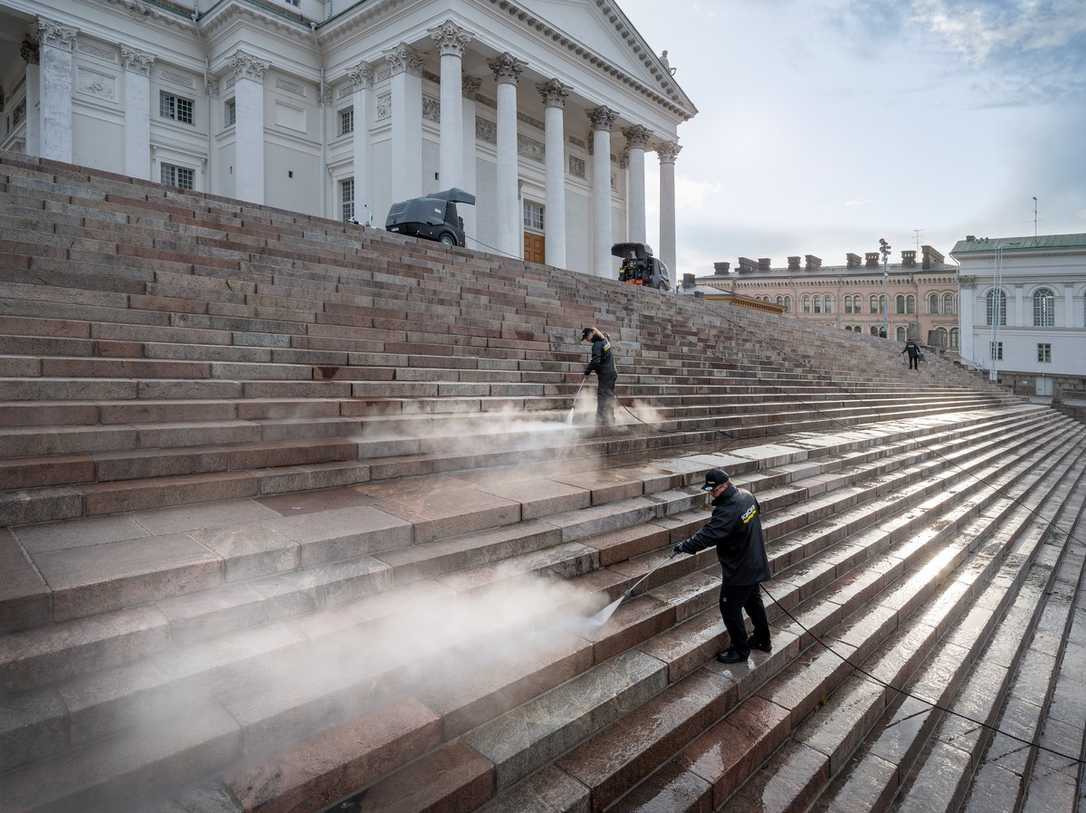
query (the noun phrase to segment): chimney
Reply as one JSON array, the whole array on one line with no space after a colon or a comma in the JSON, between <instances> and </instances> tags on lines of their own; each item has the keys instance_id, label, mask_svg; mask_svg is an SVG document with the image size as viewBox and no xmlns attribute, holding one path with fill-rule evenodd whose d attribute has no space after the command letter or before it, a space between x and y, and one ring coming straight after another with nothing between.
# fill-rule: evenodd
<instances>
[{"instance_id":1,"label":"chimney","mask_svg":"<svg viewBox=\"0 0 1086 813\"><path fill-rule=\"evenodd\" d=\"M694 273L684 273L682 281L682 287L685 289L693 289L696 285L696 277Z\"/></svg>"},{"instance_id":2,"label":"chimney","mask_svg":"<svg viewBox=\"0 0 1086 813\"><path fill-rule=\"evenodd\" d=\"M752 259L744 257L738 257L738 273L743 274L756 272L757 268L757 263Z\"/></svg>"},{"instance_id":3,"label":"chimney","mask_svg":"<svg viewBox=\"0 0 1086 813\"><path fill-rule=\"evenodd\" d=\"M714 262L714 274L721 276L729 274L730 266L730 262Z\"/></svg>"},{"instance_id":4,"label":"chimney","mask_svg":"<svg viewBox=\"0 0 1086 813\"><path fill-rule=\"evenodd\" d=\"M812 255L805 255L806 269L808 271L816 271L820 269L822 264L822 259Z\"/></svg>"},{"instance_id":5,"label":"chimney","mask_svg":"<svg viewBox=\"0 0 1086 813\"><path fill-rule=\"evenodd\" d=\"M976 239L975 235L967 235L965 239L968 242L974 242L977 240Z\"/></svg>"},{"instance_id":6,"label":"chimney","mask_svg":"<svg viewBox=\"0 0 1086 813\"><path fill-rule=\"evenodd\" d=\"M924 269L929 269L935 266L941 266L944 262L944 256L930 245L924 245L921 247L922 253L922 265Z\"/></svg>"},{"instance_id":7,"label":"chimney","mask_svg":"<svg viewBox=\"0 0 1086 813\"><path fill-rule=\"evenodd\" d=\"M800 262L801 258L798 256L790 256L787 258L788 264L788 269L794 271L800 270Z\"/></svg>"},{"instance_id":8,"label":"chimney","mask_svg":"<svg viewBox=\"0 0 1086 813\"><path fill-rule=\"evenodd\" d=\"M848 268L857 268L861 266L862 258L857 254L851 252L846 254L846 264Z\"/></svg>"},{"instance_id":9,"label":"chimney","mask_svg":"<svg viewBox=\"0 0 1086 813\"><path fill-rule=\"evenodd\" d=\"M767 272L771 270L771 258L758 258L758 270Z\"/></svg>"},{"instance_id":10,"label":"chimney","mask_svg":"<svg viewBox=\"0 0 1086 813\"><path fill-rule=\"evenodd\" d=\"M876 251L877 252L865 252L865 267L873 268L877 268L879 264L880 253Z\"/></svg>"},{"instance_id":11,"label":"chimney","mask_svg":"<svg viewBox=\"0 0 1086 813\"><path fill-rule=\"evenodd\" d=\"M915 250L901 250L901 263L904 268L915 268L916 264L916 254Z\"/></svg>"}]
</instances>

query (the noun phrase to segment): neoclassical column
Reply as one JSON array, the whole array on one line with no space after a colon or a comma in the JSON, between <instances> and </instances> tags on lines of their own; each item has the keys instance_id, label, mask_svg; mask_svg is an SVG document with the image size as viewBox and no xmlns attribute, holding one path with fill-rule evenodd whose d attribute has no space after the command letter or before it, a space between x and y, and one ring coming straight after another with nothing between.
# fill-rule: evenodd
<instances>
[{"instance_id":1,"label":"neoclassical column","mask_svg":"<svg viewBox=\"0 0 1086 813\"><path fill-rule=\"evenodd\" d=\"M39 140L41 157L71 163L73 143L72 114L73 48L78 30L43 18L37 19L39 62Z\"/></svg>"},{"instance_id":2,"label":"neoclassical column","mask_svg":"<svg viewBox=\"0 0 1086 813\"><path fill-rule=\"evenodd\" d=\"M392 201L397 202L420 196L422 192L422 91L421 78L422 58L405 43L385 52L384 57L390 72Z\"/></svg>"},{"instance_id":3,"label":"neoclassical column","mask_svg":"<svg viewBox=\"0 0 1086 813\"><path fill-rule=\"evenodd\" d=\"M958 281L960 286L959 297L959 348L958 353L961 358L976 362L980 361L974 338L974 313L980 313L976 301L976 294L975 277L971 275L959 275Z\"/></svg>"},{"instance_id":4,"label":"neoclassical column","mask_svg":"<svg viewBox=\"0 0 1086 813\"><path fill-rule=\"evenodd\" d=\"M592 204L594 237L593 274L607 278L615 277L611 255L612 235L611 191L611 132L618 114L602 104L589 112L593 136L592 177Z\"/></svg>"},{"instance_id":5,"label":"neoclassical column","mask_svg":"<svg viewBox=\"0 0 1086 813\"><path fill-rule=\"evenodd\" d=\"M652 133L646 128L639 125L624 128L623 133L626 140L628 152L627 158L628 164L627 210L628 214L628 239L633 242L646 242L647 237L645 187L645 153L648 148Z\"/></svg>"},{"instance_id":6,"label":"neoclassical column","mask_svg":"<svg viewBox=\"0 0 1086 813\"><path fill-rule=\"evenodd\" d=\"M265 203L265 186L264 97L263 76L270 64L240 50L233 55L230 63L235 75L235 85L234 89L236 114L235 137L235 194L240 199L260 204Z\"/></svg>"},{"instance_id":7,"label":"neoclassical column","mask_svg":"<svg viewBox=\"0 0 1086 813\"><path fill-rule=\"evenodd\" d=\"M545 237L545 260L548 265L564 268L567 263L566 236L564 107L569 88L555 78L536 86L542 97L545 109L545 194L546 206L544 215Z\"/></svg>"},{"instance_id":8,"label":"neoclassical column","mask_svg":"<svg viewBox=\"0 0 1086 813\"><path fill-rule=\"evenodd\" d=\"M497 178L497 217L498 229L497 248L506 255L519 258L524 253L521 238L521 215L519 203L519 175L517 121L517 84L525 63L506 52L488 63L494 74L497 85L497 121L496 126Z\"/></svg>"},{"instance_id":9,"label":"neoclassical column","mask_svg":"<svg viewBox=\"0 0 1086 813\"><path fill-rule=\"evenodd\" d=\"M137 178L150 179L150 70L155 58L152 54L122 45L120 49L122 63L125 69L124 78L124 136L125 174Z\"/></svg>"},{"instance_id":10,"label":"neoclassical column","mask_svg":"<svg viewBox=\"0 0 1086 813\"><path fill-rule=\"evenodd\" d=\"M371 194L369 98L373 79L373 69L364 61L348 71L348 77L352 84L353 92L353 117L354 121L352 140L355 216L359 223L371 225L370 194Z\"/></svg>"},{"instance_id":11,"label":"neoclassical column","mask_svg":"<svg viewBox=\"0 0 1086 813\"><path fill-rule=\"evenodd\" d=\"M438 45L440 53L440 64L439 181L442 189L463 186L463 109L462 60L465 46L474 36L449 19L437 27L428 32L432 40Z\"/></svg>"},{"instance_id":12,"label":"neoclassical column","mask_svg":"<svg viewBox=\"0 0 1086 813\"><path fill-rule=\"evenodd\" d=\"M462 188L472 194L477 194L476 120L477 103L476 98L482 82L480 77L464 76L462 80L463 112L463 126ZM464 227L468 248L479 248L477 241L478 234L476 206L457 207L464 221Z\"/></svg>"},{"instance_id":13,"label":"neoclassical column","mask_svg":"<svg viewBox=\"0 0 1086 813\"><path fill-rule=\"evenodd\" d=\"M27 36L22 43L20 49L21 56L26 64L25 73L25 150L27 155L35 157L40 156L40 64L38 43Z\"/></svg>"},{"instance_id":14,"label":"neoclassical column","mask_svg":"<svg viewBox=\"0 0 1086 813\"><path fill-rule=\"evenodd\" d=\"M676 266L676 224L675 201L675 161L682 147L674 142L660 142L655 146L660 162L660 252L659 257L669 269L673 286L677 285L679 278Z\"/></svg>"}]
</instances>

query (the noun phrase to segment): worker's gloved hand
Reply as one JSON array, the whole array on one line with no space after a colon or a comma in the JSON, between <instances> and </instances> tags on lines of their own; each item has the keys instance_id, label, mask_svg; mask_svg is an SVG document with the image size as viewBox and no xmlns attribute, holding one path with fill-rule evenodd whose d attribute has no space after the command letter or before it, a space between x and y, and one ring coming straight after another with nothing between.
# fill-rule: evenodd
<instances>
[{"instance_id":1,"label":"worker's gloved hand","mask_svg":"<svg viewBox=\"0 0 1086 813\"><path fill-rule=\"evenodd\" d=\"M682 554L687 552L684 547L685 543L685 539L684 541L677 544L673 547L673 555L677 555Z\"/></svg>"}]
</instances>

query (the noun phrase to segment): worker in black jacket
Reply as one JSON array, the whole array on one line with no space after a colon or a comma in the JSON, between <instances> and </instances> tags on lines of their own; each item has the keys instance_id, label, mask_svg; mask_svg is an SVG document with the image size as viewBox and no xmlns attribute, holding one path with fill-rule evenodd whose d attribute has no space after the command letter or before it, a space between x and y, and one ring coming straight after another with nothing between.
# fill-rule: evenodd
<instances>
[{"instance_id":1,"label":"worker in black jacket","mask_svg":"<svg viewBox=\"0 0 1086 813\"><path fill-rule=\"evenodd\" d=\"M597 376L597 423L611 426L614 422L615 385L617 381L617 372L614 361L612 347L606 335L594 327L585 327L582 332L581 342L591 342L592 352L591 359L584 372L585 377L595 372Z\"/></svg>"},{"instance_id":2,"label":"worker in black jacket","mask_svg":"<svg viewBox=\"0 0 1086 813\"><path fill-rule=\"evenodd\" d=\"M903 354L908 353L909 369L918 369L918 362L921 357L921 352L919 347L916 342L910 339L906 343L902 352Z\"/></svg>"},{"instance_id":3,"label":"worker in black jacket","mask_svg":"<svg viewBox=\"0 0 1086 813\"><path fill-rule=\"evenodd\" d=\"M723 663L741 663L748 659L751 647L766 652L772 651L767 615L760 594L759 584L770 579L770 568L765 548L758 501L751 493L732 484L727 473L720 469L713 469L706 473L704 491L710 492L713 508L711 520L694 535L674 546L674 553L694 554L715 544L722 571L722 584L720 594L720 611L730 637L731 647L717 657ZM752 621L755 633L748 639L742 615L744 608Z\"/></svg>"}]
</instances>

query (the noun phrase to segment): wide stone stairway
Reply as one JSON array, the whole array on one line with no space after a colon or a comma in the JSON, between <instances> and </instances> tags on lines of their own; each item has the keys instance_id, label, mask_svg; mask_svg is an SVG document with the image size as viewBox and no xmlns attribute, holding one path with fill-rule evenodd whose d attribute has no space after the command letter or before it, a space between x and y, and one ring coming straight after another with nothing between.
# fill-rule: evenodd
<instances>
[{"instance_id":1,"label":"wide stone stairway","mask_svg":"<svg viewBox=\"0 0 1086 813\"><path fill-rule=\"evenodd\" d=\"M1081 759L1086 725L1085 426L1053 410L1022 401L938 357L909 372L893 343L547 268L66 165L0 153L0 811L534 811L1084 810ZM772 569L773 652L727 668L714 657L728 642L716 605L720 579L714 551L669 559L672 545L705 524L704 472L719 465L760 499ZM576 340L589 323L611 336L620 373L618 426L594 426L594 383L581 387L587 349ZM652 573L606 624L592 625L591 614ZM1013 736L940 710L950 708Z\"/></svg>"}]
</instances>

